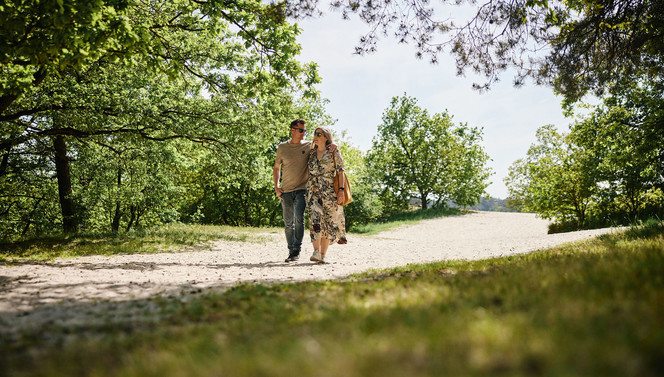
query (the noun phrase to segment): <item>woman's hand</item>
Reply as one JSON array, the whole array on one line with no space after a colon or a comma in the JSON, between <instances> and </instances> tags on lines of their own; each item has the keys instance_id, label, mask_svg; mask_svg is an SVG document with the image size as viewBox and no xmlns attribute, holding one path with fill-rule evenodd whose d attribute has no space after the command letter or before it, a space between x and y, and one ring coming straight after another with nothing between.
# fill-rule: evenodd
<instances>
[{"instance_id":1,"label":"woman's hand","mask_svg":"<svg viewBox=\"0 0 664 377\"><path fill-rule=\"evenodd\" d=\"M340 205L342 205L344 201L344 192L343 190L339 190L337 196L337 203Z\"/></svg>"}]
</instances>

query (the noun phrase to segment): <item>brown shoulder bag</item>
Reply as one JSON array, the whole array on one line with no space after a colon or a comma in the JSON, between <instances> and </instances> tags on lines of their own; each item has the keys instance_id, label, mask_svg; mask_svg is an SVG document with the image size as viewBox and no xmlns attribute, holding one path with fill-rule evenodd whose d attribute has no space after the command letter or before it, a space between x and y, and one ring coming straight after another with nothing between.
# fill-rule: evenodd
<instances>
[{"instance_id":1,"label":"brown shoulder bag","mask_svg":"<svg viewBox=\"0 0 664 377\"><path fill-rule=\"evenodd\" d=\"M347 174L343 173L343 179L341 179L339 174L338 174L336 166L335 153L332 153L335 172L334 181L334 190L338 198L339 191L340 191L339 187L343 187L345 189L341 190L343 193L343 203L340 205L345 206L353 201L351 191L350 185L347 176ZM342 180L342 182L339 181Z\"/></svg>"}]
</instances>

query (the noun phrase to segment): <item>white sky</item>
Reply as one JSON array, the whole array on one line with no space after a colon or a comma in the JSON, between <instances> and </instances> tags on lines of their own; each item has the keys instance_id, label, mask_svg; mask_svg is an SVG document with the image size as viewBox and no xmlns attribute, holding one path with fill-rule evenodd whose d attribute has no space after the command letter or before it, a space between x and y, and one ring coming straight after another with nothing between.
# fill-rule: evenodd
<instances>
[{"instance_id":1,"label":"white sky","mask_svg":"<svg viewBox=\"0 0 664 377\"><path fill-rule=\"evenodd\" d=\"M355 45L369 27L356 19L343 21L339 13L329 12L323 18L303 20L296 22L303 30L298 39L302 47L300 60L304 62L315 61L319 66L319 72L323 81L318 87L323 97L330 100L327 110L330 115L338 120L334 128L339 131L346 130L351 143L363 151L370 149L384 110L388 107L392 97L406 95L417 99L418 105L432 113L441 113L447 110L455 124L463 123L484 128L483 145L492 160L488 163L493 171L487 191L491 197L506 198L507 190L503 181L508 172L508 167L516 160L525 156L529 147L535 140L535 132L541 125L554 124L561 131L566 131L572 120L563 116L561 106L562 97L556 97L550 88L535 86L532 82L521 88L513 88L512 83L513 75L506 73L501 76L501 82L493 86L489 92L481 94L472 89L473 78L457 77L453 56L446 54L441 56L437 65L415 58L415 46L398 44L394 39L385 37L380 39L376 54L361 56L353 54Z\"/></svg>"}]
</instances>

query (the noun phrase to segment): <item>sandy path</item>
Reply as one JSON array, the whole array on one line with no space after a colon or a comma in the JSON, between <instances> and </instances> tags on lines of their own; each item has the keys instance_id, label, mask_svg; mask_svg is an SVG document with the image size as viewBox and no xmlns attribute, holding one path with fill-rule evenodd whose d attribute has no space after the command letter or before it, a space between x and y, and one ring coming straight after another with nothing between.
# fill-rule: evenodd
<instances>
[{"instance_id":1,"label":"sandy path","mask_svg":"<svg viewBox=\"0 0 664 377\"><path fill-rule=\"evenodd\" d=\"M479 212L471 214L425 221L374 236L362 236L350 235L348 245L334 245L328 250L327 264L316 264L308 261L311 252L307 234L305 234L305 249L299 262L287 264L283 262L287 254L284 234L272 235L269 240L261 244L215 241L210 250L203 251L105 257L84 257L40 263L29 263L11 267L0 266L0 336L25 325L37 326L61 320L74 321L83 309L89 314L109 310L115 303L148 298L152 296L196 291L211 287L224 287L242 282L297 281L315 279L333 279L374 268L385 268L415 263L455 259L480 259L524 253L572 241L589 238L613 230L606 229L547 235L547 221L537 218L532 214L488 212Z\"/></svg>"}]
</instances>

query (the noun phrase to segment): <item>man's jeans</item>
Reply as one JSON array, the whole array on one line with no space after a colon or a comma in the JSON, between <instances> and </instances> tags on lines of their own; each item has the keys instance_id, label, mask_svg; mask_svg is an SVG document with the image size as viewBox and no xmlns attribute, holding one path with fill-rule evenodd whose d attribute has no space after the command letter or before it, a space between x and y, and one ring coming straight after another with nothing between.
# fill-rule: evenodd
<instances>
[{"instance_id":1,"label":"man's jeans","mask_svg":"<svg viewBox=\"0 0 664 377\"><path fill-rule=\"evenodd\" d=\"M282 193L282 207L286 238L288 243L289 255L299 255L301 248L304 232L305 193L305 190L298 190L286 193Z\"/></svg>"}]
</instances>

